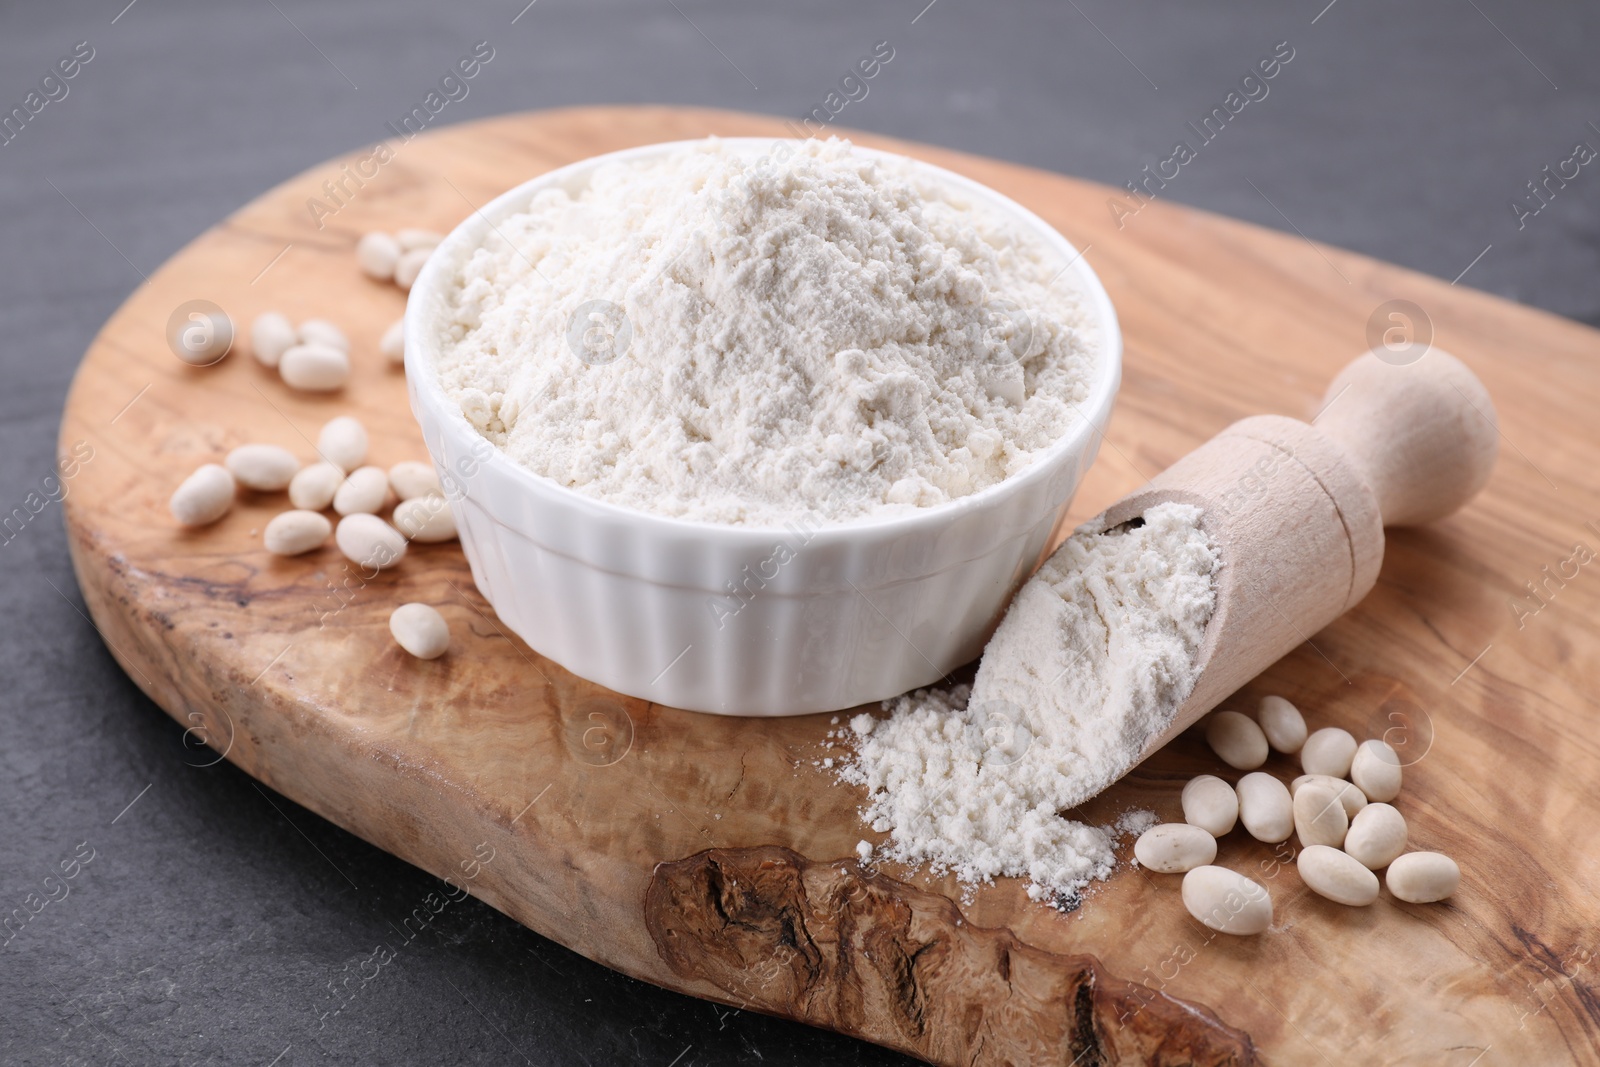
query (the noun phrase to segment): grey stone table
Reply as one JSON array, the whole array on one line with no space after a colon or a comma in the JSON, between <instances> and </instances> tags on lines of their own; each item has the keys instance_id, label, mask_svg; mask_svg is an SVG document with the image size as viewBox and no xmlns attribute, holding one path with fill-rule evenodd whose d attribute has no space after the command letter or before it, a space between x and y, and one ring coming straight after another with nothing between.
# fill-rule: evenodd
<instances>
[{"instance_id":1,"label":"grey stone table","mask_svg":"<svg viewBox=\"0 0 1600 1067\"><path fill-rule=\"evenodd\" d=\"M0 513L49 485L59 410L76 363L99 324L146 274L197 233L270 186L328 156L380 138L474 42L488 41L497 57L439 119L448 123L506 111L594 102L677 102L801 116L822 105L857 58L886 41L894 57L835 121L1121 184L1155 170L1257 62L1285 42L1294 59L1157 194L1324 240L1600 325L1600 165L1571 165L1580 143L1600 148L1600 8L1547 2L1321 0L1203 5L1032 0L736 5L693 0L379 2L99 0L0 6L0 188ZM452 905L351 1001L332 992L438 883L209 760L117 668L81 610L55 504L0 532L0 590L3 594L0 915L24 914L0 934L0 1059L8 1063L535 1063L540 1064L889 1063L899 1058L847 1039L669 994L611 973L544 940L473 900ZM45 881L64 861L78 864L71 882Z\"/></svg>"}]
</instances>

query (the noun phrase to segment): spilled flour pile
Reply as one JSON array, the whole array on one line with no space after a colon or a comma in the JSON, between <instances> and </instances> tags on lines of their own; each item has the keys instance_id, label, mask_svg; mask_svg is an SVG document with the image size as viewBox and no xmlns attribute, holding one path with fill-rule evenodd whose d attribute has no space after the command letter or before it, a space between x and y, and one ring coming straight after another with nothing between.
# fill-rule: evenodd
<instances>
[{"instance_id":1,"label":"spilled flour pile","mask_svg":"<svg viewBox=\"0 0 1600 1067\"><path fill-rule=\"evenodd\" d=\"M775 145L770 157L714 139L656 157L601 165L583 190L545 189L495 230L457 269L437 364L441 385L480 433L516 462L575 491L657 514L717 523L778 525L808 511L826 521L905 513L973 494L1027 467L1076 422L1096 359L1092 318L1064 270L1069 260L1015 220L901 160L879 160L838 141Z\"/></svg>"},{"instance_id":2,"label":"spilled flour pile","mask_svg":"<svg viewBox=\"0 0 1600 1067\"><path fill-rule=\"evenodd\" d=\"M1113 864L1111 831L1067 820L1059 814L1094 796L1132 767L1148 739L1168 724L1195 681L1195 659L1214 606L1218 553L1200 528L1200 508L1168 502L1148 509L1141 522L1107 530L1093 523L1077 530L1021 589L986 649L972 687L923 690L886 703L887 720L859 714L850 725L860 738L857 753L841 776L870 790L866 821L892 838L878 856L953 872L968 883L1004 876L1027 877L1034 899L1066 899L1087 882L1107 877Z\"/></svg>"}]
</instances>

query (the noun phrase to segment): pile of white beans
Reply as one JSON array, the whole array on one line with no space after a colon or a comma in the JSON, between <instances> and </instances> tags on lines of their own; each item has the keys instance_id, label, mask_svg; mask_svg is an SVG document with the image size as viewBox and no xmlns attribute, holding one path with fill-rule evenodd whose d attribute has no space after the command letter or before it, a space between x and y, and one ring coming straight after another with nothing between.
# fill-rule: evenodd
<instances>
[{"instance_id":1,"label":"pile of white beans","mask_svg":"<svg viewBox=\"0 0 1600 1067\"><path fill-rule=\"evenodd\" d=\"M258 316L252 324L251 345L253 355L263 365L277 370L286 385L303 392L332 392L342 388L350 376L350 341L338 327L324 319L310 319L296 326L281 312L269 311ZM391 324L382 336L378 347L390 364L401 369L404 365L403 318Z\"/></svg>"},{"instance_id":2,"label":"pile of white beans","mask_svg":"<svg viewBox=\"0 0 1600 1067\"><path fill-rule=\"evenodd\" d=\"M281 312L269 311L257 316L251 327L251 352L262 365L276 369L283 381L293 389L310 392L330 392L342 388L350 376L350 342L341 329L325 319L310 319L296 325ZM356 260L363 273L379 281L391 281L407 292L444 235L426 229L403 229L394 234L375 232L365 234L356 245ZM377 347L391 364L404 367L403 320L397 320L386 329Z\"/></svg>"},{"instance_id":3,"label":"pile of white beans","mask_svg":"<svg viewBox=\"0 0 1600 1067\"><path fill-rule=\"evenodd\" d=\"M1384 882L1395 899L1416 905L1443 900L1457 890L1460 870L1450 857L1430 851L1405 852L1409 827L1393 802L1401 792L1402 766L1397 750L1382 740L1357 741L1348 731L1330 726L1309 734L1300 710L1279 695L1262 698L1256 720L1236 711L1218 711L1205 724L1205 736L1213 751L1230 767L1245 772L1234 786L1218 776L1200 775L1186 784L1180 797L1185 822L1156 825L1143 833L1133 846L1137 863L1154 872L1183 874L1182 898L1191 915L1210 928L1227 934L1253 935L1269 929L1273 915L1272 899L1261 883L1215 863L1219 840L1239 823L1256 840L1276 845L1296 836L1301 847L1295 862L1301 879L1314 893L1353 908L1372 904L1379 895L1378 871L1386 869ZM1260 769L1272 750L1298 755L1303 773L1289 784Z\"/></svg>"},{"instance_id":4,"label":"pile of white beans","mask_svg":"<svg viewBox=\"0 0 1600 1067\"><path fill-rule=\"evenodd\" d=\"M331 536L339 552L352 562L375 571L399 564L410 542L432 543L456 539L456 525L435 471L429 463L403 460L387 468L368 463L369 435L363 423L345 414L327 421L317 437L316 460L304 465L292 451L278 444L248 443L234 448L218 463L203 464L180 484L170 499L170 511L182 527L201 527L217 522L230 512L240 488L257 493L287 492L291 507L267 522L262 535L264 549L277 556L299 556L323 547ZM350 340L335 323L311 318L296 325L278 311L266 311L254 320L251 333L252 354L264 366L275 368L287 386L306 392L330 392L344 387L350 375ZM443 236L431 230L409 229L394 233L368 233L357 243L356 260L364 274L408 289ZM428 605L412 602L394 610L389 629L401 647L417 658L434 659L447 651L450 639L444 616ZM404 367L403 318L387 328L377 347L391 364ZM389 522L379 516L393 504ZM323 513L331 508L338 524Z\"/></svg>"},{"instance_id":5,"label":"pile of white beans","mask_svg":"<svg viewBox=\"0 0 1600 1067\"><path fill-rule=\"evenodd\" d=\"M357 262L363 272L376 280L391 281L403 290L409 291L432 252L444 240L444 235L432 230L411 228L399 230L392 234L380 231L370 232L362 237L356 247Z\"/></svg>"}]
</instances>

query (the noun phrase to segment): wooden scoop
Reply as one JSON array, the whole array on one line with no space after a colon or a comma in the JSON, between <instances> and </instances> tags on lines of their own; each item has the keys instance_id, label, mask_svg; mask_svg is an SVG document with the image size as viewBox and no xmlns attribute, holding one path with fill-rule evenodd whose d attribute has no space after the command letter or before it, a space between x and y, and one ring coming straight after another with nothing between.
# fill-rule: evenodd
<instances>
[{"instance_id":1,"label":"wooden scoop","mask_svg":"<svg viewBox=\"0 0 1600 1067\"><path fill-rule=\"evenodd\" d=\"M1483 384L1458 358L1434 348L1413 363L1394 365L1369 352L1348 365L1329 386L1320 414L1309 423L1281 416L1257 416L1235 423L1104 513L1109 526L1129 521L1155 505L1172 500L1201 506L1203 527L1220 550L1216 606L1200 650L1197 682L1166 730L1150 739L1140 758L1148 757L1273 663L1361 600L1376 582L1384 550L1384 526L1415 525L1443 517L1464 504L1486 484L1499 446L1496 414Z\"/></svg>"}]
</instances>

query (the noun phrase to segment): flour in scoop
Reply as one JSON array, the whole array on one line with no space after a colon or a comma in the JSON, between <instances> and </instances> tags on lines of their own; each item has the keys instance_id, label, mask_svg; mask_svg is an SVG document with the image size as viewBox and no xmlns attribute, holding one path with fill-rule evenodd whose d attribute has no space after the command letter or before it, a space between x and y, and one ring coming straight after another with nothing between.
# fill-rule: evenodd
<instances>
[{"instance_id":1,"label":"flour in scoop","mask_svg":"<svg viewBox=\"0 0 1600 1067\"><path fill-rule=\"evenodd\" d=\"M1109 530L1093 523L1077 530L1021 589L985 650L973 686L923 690L886 703L887 720L862 713L850 723L859 740L856 755L843 771L843 779L869 788L868 823L892 839L877 857L922 864L973 883L1001 876L1026 877L1034 899L1062 900L1111 871L1114 828L1096 828L1060 815L1103 790L1133 766L1149 738L1166 727L1195 682L1197 654L1214 607L1218 552L1200 527L1200 508L1171 502L1151 507L1140 521Z\"/></svg>"},{"instance_id":2,"label":"flour in scoop","mask_svg":"<svg viewBox=\"0 0 1600 1067\"><path fill-rule=\"evenodd\" d=\"M765 156L714 139L652 158L603 164L579 192L550 188L494 227L485 244L456 268L438 366L441 385L479 432L526 468L579 492L656 514L717 523L776 525L807 513L827 522L906 513L972 494L1023 470L1078 420L1096 358L1091 318L1066 269L1071 261L1017 221L900 160L870 158L841 141L777 142Z\"/></svg>"}]
</instances>

